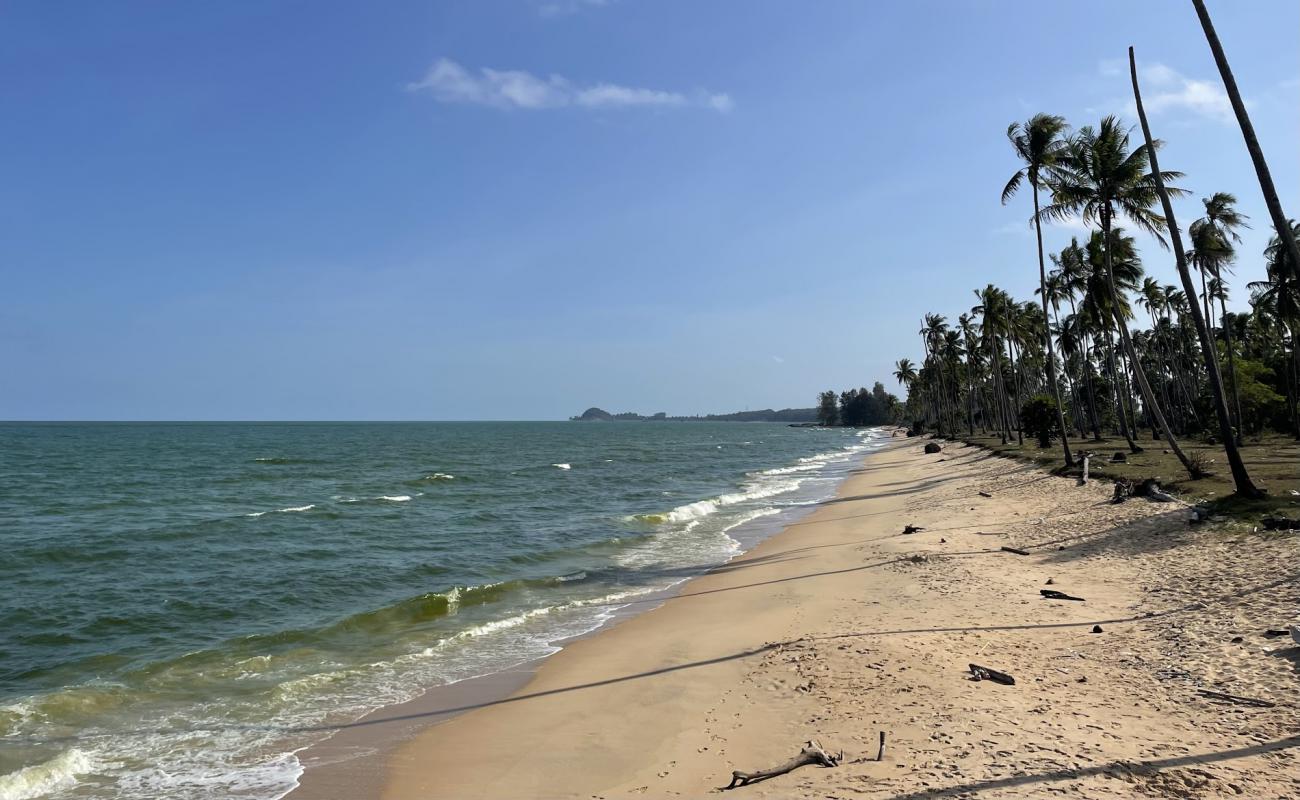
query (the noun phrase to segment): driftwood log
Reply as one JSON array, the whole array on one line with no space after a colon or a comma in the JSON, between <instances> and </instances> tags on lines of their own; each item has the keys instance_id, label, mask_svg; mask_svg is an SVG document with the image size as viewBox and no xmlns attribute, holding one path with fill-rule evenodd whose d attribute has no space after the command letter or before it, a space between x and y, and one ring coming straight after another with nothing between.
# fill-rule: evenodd
<instances>
[{"instance_id":1,"label":"driftwood log","mask_svg":"<svg viewBox=\"0 0 1300 800\"><path fill-rule=\"evenodd\" d=\"M806 765L819 765L825 767L836 767L844 757L842 752L837 755L828 754L815 740L806 743L797 756L783 764L769 769L752 772L733 771L731 783L723 789L731 789L785 774Z\"/></svg>"},{"instance_id":2,"label":"driftwood log","mask_svg":"<svg viewBox=\"0 0 1300 800\"><path fill-rule=\"evenodd\" d=\"M1223 700L1240 704L1266 708L1273 708L1276 704L1269 701L1239 696L1202 689L1197 689L1197 692L1206 697Z\"/></svg>"},{"instance_id":3,"label":"driftwood log","mask_svg":"<svg viewBox=\"0 0 1300 800\"><path fill-rule=\"evenodd\" d=\"M1026 556L1030 555L1030 552L1025 550L1008 546L1002 546L999 550L1012 553L1019 555Z\"/></svg>"},{"instance_id":4,"label":"driftwood log","mask_svg":"<svg viewBox=\"0 0 1300 800\"><path fill-rule=\"evenodd\" d=\"M1044 599L1066 600L1077 601L1085 601L1085 598L1070 595L1056 590L1040 589L1040 593Z\"/></svg>"},{"instance_id":5,"label":"driftwood log","mask_svg":"<svg viewBox=\"0 0 1300 800\"><path fill-rule=\"evenodd\" d=\"M922 527L920 527L909 524L907 524L902 532L904 534L912 534L926 530Z\"/></svg>"},{"instance_id":6,"label":"driftwood log","mask_svg":"<svg viewBox=\"0 0 1300 800\"><path fill-rule=\"evenodd\" d=\"M978 665L972 663L968 665L974 681L978 681L989 680L1006 685L1015 685L1015 679L1010 674Z\"/></svg>"}]
</instances>

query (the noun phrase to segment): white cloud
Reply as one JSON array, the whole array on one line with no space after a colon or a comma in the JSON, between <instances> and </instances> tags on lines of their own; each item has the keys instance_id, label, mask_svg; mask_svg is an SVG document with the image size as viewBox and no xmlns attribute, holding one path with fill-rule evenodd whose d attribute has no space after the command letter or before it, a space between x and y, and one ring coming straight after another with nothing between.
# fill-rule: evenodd
<instances>
[{"instance_id":1,"label":"white cloud","mask_svg":"<svg viewBox=\"0 0 1300 800\"><path fill-rule=\"evenodd\" d=\"M603 7L609 4L609 0L554 0L550 2L545 2L538 6L538 12L541 16L548 17L562 16L576 13L585 9Z\"/></svg>"},{"instance_id":2,"label":"white cloud","mask_svg":"<svg viewBox=\"0 0 1300 800\"><path fill-rule=\"evenodd\" d=\"M1231 121L1234 117L1230 102L1225 91L1217 80L1201 80L1189 78L1165 64L1155 62L1140 65L1138 69L1145 109L1152 114L1181 111L1225 122ZM1127 62L1117 59L1101 61L1098 68L1101 75L1114 78L1122 76L1127 80L1129 75ZM1136 105L1130 98L1125 101L1126 112L1131 116L1136 116Z\"/></svg>"},{"instance_id":3,"label":"white cloud","mask_svg":"<svg viewBox=\"0 0 1300 800\"><path fill-rule=\"evenodd\" d=\"M406 85L407 90L430 93L440 102L474 104L503 109L548 109L572 106L596 109L644 107L663 108L694 106L725 113L733 109L734 103L728 94L697 92L692 94L603 83L582 87L557 74L543 78L524 71L483 68L475 74L450 59L440 58L429 70L423 79Z\"/></svg>"}]
</instances>

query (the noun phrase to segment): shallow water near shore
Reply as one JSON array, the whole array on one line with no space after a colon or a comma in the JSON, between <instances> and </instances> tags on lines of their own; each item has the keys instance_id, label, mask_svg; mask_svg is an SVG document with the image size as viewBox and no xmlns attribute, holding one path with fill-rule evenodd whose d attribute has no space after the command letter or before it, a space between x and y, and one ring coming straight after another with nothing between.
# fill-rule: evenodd
<instances>
[{"instance_id":1,"label":"shallow water near shore","mask_svg":"<svg viewBox=\"0 0 1300 800\"><path fill-rule=\"evenodd\" d=\"M837 484L880 439L870 431L796 429L775 423L5 424L0 429L0 578L6 590L0 600L0 800L43 797L146 798L279 797L294 786L301 769L295 752L372 709L410 699L430 687L489 673L555 652L557 642L595 629L620 608L715 566L833 492Z\"/></svg>"}]
</instances>

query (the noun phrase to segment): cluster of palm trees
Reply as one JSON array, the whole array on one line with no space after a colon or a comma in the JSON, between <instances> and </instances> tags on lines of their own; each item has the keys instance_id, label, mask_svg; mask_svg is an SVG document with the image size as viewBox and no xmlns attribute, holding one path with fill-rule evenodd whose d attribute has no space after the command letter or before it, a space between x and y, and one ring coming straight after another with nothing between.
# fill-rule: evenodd
<instances>
[{"instance_id":1,"label":"cluster of palm trees","mask_svg":"<svg viewBox=\"0 0 1300 800\"><path fill-rule=\"evenodd\" d=\"M1032 198L1039 284L1036 301L1019 301L992 284L975 291L976 303L951 325L943 315L926 314L919 332L924 355L920 366L905 358L896 363L895 378L908 389L908 411L918 427L929 426L944 434L990 429L1023 442L1022 410L1030 401L1051 407L1066 466L1074 464L1070 438L1100 439L1104 430L1117 432L1138 453L1139 430L1150 429L1181 462L1193 479L1202 476L1202 464L1183 451L1178 438L1201 434L1221 442L1239 495L1258 496L1239 453L1243 435L1270 427L1300 433L1300 226L1285 218L1247 114L1202 0L1192 0L1242 129L1276 233L1264 254L1267 280L1248 284L1251 312L1230 314L1226 303L1241 230L1250 224L1231 193L1217 192L1203 199L1204 214L1186 229L1186 248L1171 201L1188 193L1172 184L1183 175L1159 169L1160 141L1153 138L1143 109L1134 53L1129 48L1130 72L1143 140L1139 141L1114 115L1072 131L1063 118L1042 113L1009 127L1006 135L1021 164L1001 192L1004 205L1025 188ZM1173 252L1180 284L1167 286L1144 274L1141 256L1125 225L1149 234ZM1077 237L1060 252L1044 254L1042 225L1081 218L1093 230L1082 244ZM1140 306L1149 330L1132 329Z\"/></svg>"}]
</instances>

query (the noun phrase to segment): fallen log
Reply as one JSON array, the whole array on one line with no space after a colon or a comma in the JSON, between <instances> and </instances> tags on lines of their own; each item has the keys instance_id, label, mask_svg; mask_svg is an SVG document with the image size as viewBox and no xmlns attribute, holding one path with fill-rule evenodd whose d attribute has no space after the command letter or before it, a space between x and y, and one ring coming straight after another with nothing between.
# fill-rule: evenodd
<instances>
[{"instance_id":1,"label":"fallen log","mask_svg":"<svg viewBox=\"0 0 1300 800\"><path fill-rule=\"evenodd\" d=\"M986 667L980 666L972 663L968 665L970 671L975 681L989 680L1006 685L1015 685L1015 679L1009 674Z\"/></svg>"},{"instance_id":2,"label":"fallen log","mask_svg":"<svg viewBox=\"0 0 1300 800\"><path fill-rule=\"evenodd\" d=\"M1025 550L1007 546L1002 546L999 550L1013 553L1019 555L1026 556L1030 555L1030 552Z\"/></svg>"},{"instance_id":3,"label":"fallen log","mask_svg":"<svg viewBox=\"0 0 1300 800\"><path fill-rule=\"evenodd\" d=\"M983 497L987 498L991 498L992 494L989 493L984 491L979 491L978 494Z\"/></svg>"},{"instance_id":4,"label":"fallen log","mask_svg":"<svg viewBox=\"0 0 1300 800\"><path fill-rule=\"evenodd\" d=\"M733 771L731 782L723 789L728 790L788 773L802 766L815 764L825 767L836 767L843 758L843 753L832 755L828 753L815 741L810 740L804 746L798 755L782 765L768 769L751 772Z\"/></svg>"},{"instance_id":5,"label":"fallen log","mask_svg":"<svg viewBox=\"0 0 1300 800\"><path fill-rule=\"evenodd\" d=\"M902 532L904 534L912 534L926 530L922 527L920 527L909 524L907 524Z\"/></svg>"},{"instance_id":6,"label":"fallen log","mask_svg":"<svg viewBox=\"0 0 1300 800\"><path fill-rule=\"evenodd\" d=\"M1040 589L1040 594L1046 599L1066 600L1077 601L1085 601L1085 598L1070 595L1056 590Z\"/></svg>"},{"instance_id":7,"label":"fallen log","mask_svg":"<svg viewBox=\"0 0 1300 800\"><path fill-rule=\"evenodd\" d=\"M1202 689L1195 690L1202 695L1210 698L1223 700L1240 704L1266 708L1270 708L1275 707L1275 703L1269 701L1239 696Z\"/></svg>"}]
</instances>

